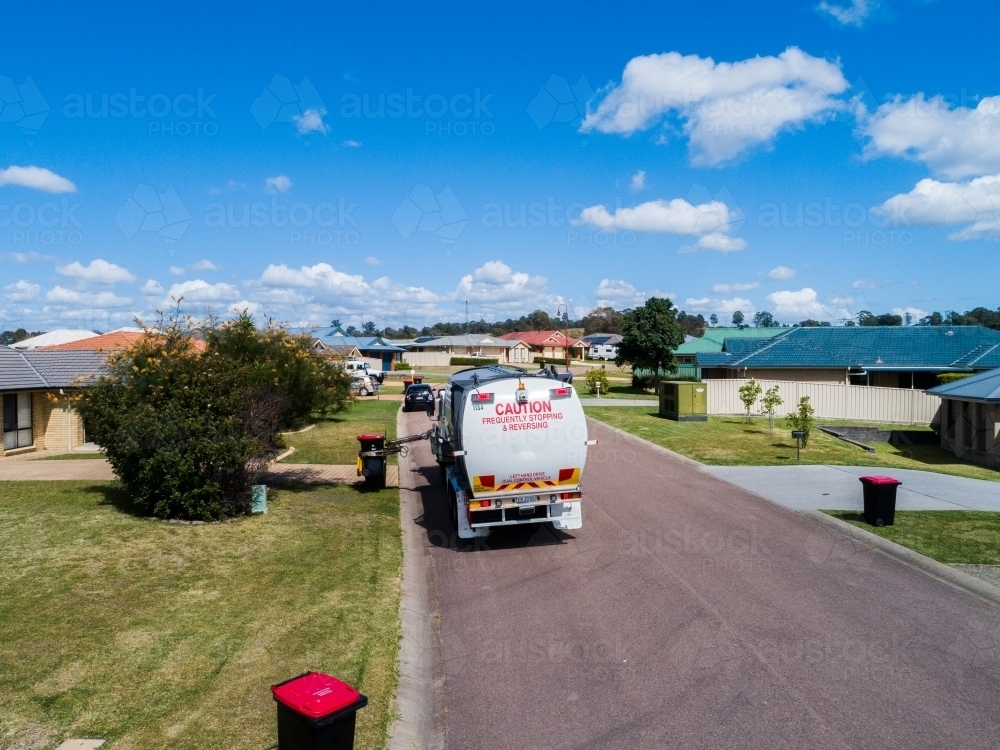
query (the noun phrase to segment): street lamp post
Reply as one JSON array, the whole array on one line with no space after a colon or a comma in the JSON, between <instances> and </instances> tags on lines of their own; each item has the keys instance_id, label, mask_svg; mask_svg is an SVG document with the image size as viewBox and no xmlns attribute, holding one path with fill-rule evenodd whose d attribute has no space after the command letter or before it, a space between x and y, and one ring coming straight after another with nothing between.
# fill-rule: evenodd
<instances>
[{"instance_id":1,"label":"street lamp post","mask_svg":"<svg viewBox=\"0 0 1000 750\"><path fill-rule=\"evenodd\" d=\"M565 363L566 372L570 372L570 355L568 331L569 318L568 315L568 306L565 304L560 304L557 309L557 318L562 316L564 324L564 341Z\"/></svg>"}]
</instances>

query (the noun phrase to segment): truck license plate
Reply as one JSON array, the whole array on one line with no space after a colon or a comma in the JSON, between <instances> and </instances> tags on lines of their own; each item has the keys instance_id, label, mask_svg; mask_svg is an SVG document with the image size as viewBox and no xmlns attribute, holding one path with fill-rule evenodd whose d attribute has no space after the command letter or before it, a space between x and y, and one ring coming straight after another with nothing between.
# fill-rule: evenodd
<instances>
[{"instance_id":1,"label":"truck license plate","mask_svg":"<svg viewBox=\"0 0 1000 750\"><path fill-rule=\"evenodd\" d=\"M524 497L519 497L515 499L515 504L525 504L537 502L537 496L526 496Z\"/></svg>"}]
</instances>

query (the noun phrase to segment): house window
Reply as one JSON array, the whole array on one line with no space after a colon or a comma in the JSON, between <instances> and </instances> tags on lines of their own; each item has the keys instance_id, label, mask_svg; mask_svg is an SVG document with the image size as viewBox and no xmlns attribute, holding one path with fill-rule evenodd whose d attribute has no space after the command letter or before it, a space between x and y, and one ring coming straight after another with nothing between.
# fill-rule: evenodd
<instances>
[{"instance_id":1,"label":"house window","mask_svg":"<svg viewBox=\"0 0 1000 750\"><path fill-rule=\"evenodd\" d=\"M3 441L4 451L32 446L33 442L32 419L32 393L9 393L3 395Z\"/></svg>"}]
</instances>

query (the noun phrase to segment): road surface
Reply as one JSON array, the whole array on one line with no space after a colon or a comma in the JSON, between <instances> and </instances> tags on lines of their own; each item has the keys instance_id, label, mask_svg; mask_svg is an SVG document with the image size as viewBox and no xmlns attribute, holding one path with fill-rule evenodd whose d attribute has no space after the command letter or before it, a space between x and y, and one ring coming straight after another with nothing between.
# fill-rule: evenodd
<instances>
[{"instance_id":1,"label":"road surface","mask_svg":"<svg viewBox=\"0 0 1000 750\"><path fill-rule=\"evenodd\" d=\"M458 543L448 520L437 469L426 442L413 447L402 491L415 492L432 568L432 587L439 614L448 748L609 748L996 748L1000 739L1000 611L976 598L715 477L594 426L591 436L601 438L585 469L584 528L571 534L533 526L498 532L479 544ZM430 425L425 414L407 414L407 432L420 432Z\"/></svg>"}]
</instances>

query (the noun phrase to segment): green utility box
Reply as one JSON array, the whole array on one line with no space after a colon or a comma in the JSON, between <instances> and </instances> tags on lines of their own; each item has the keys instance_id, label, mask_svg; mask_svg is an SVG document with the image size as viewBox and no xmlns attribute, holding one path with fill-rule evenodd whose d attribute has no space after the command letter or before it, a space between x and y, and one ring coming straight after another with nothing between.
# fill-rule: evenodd
<instances>
[{"instance_id":1,"label":"green utility box","mask_svg":"<svg viewBox=\"0 0 1000 750\"><path fill-rule=\"evenodd\" d=\"M659 384L659 412L660 416L680 422L704 422L708 421L707 398L707 383L702 381L695 382L683 381L664 381Z\"/></svg>"}]
</instances>

